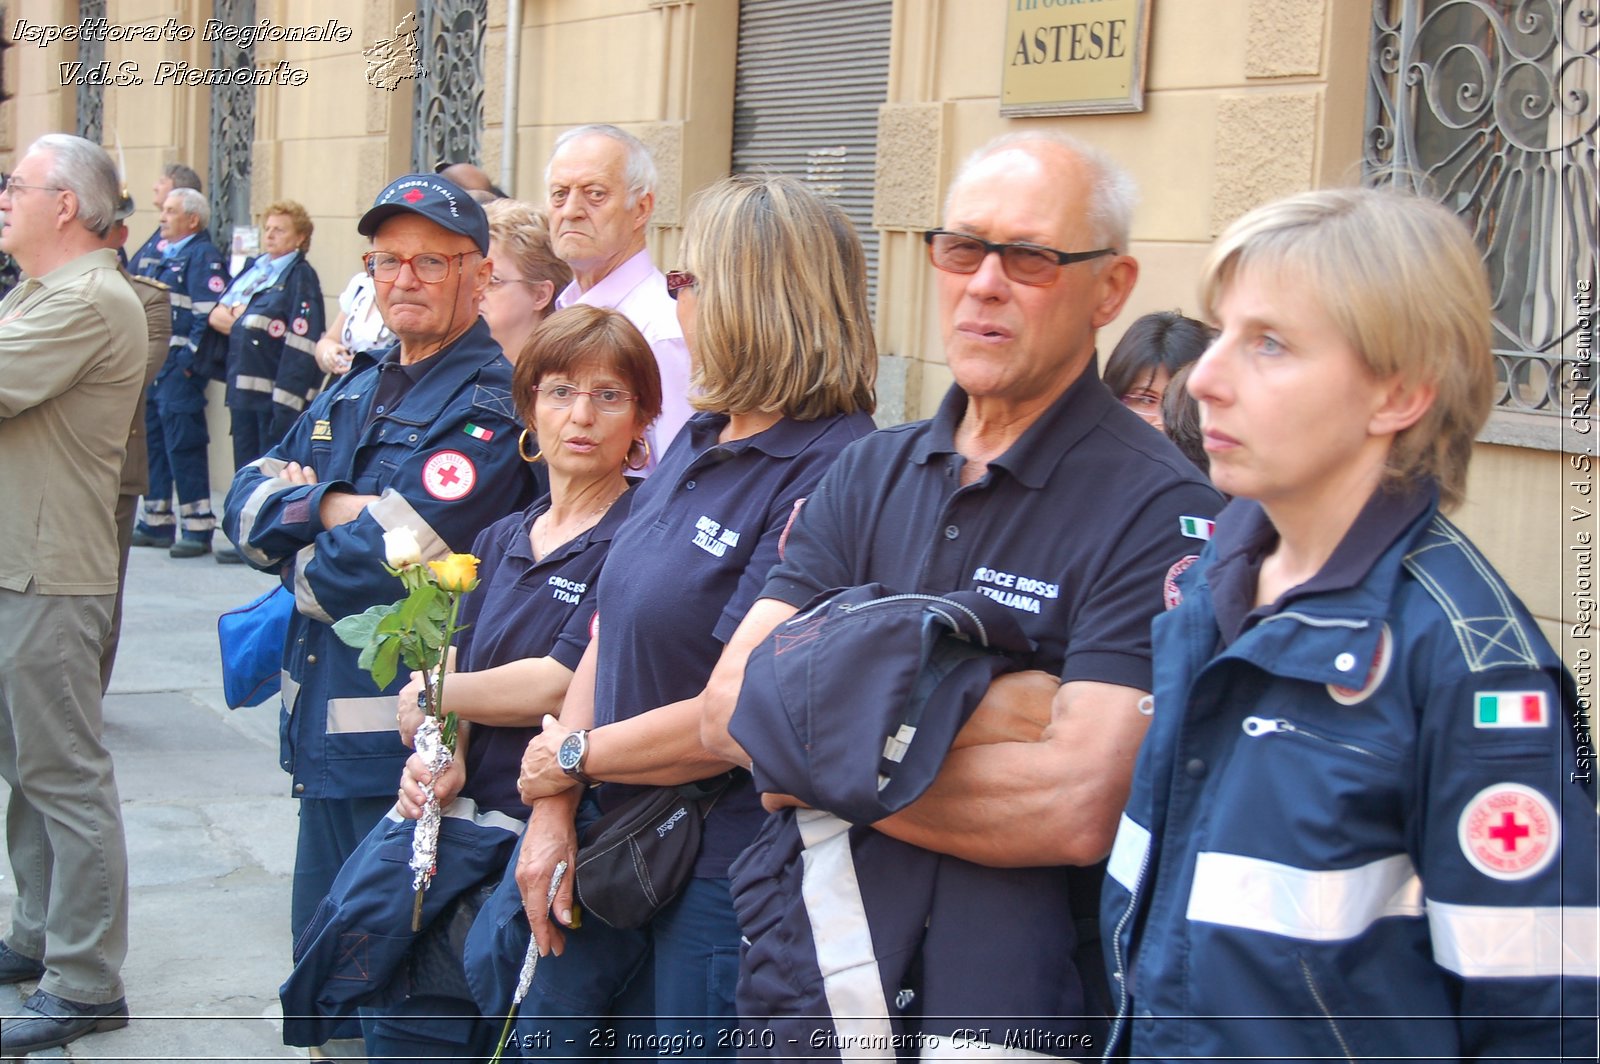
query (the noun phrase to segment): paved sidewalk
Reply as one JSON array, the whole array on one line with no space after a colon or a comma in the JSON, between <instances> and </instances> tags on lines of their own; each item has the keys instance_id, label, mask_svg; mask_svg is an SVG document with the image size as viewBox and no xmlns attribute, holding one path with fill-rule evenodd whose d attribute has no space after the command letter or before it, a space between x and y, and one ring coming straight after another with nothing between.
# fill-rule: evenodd
<instances>
[{"instance_id":1,"label":"paved sidewalk","mask_svg":"<svg viewBox=\"0 0 1600 1064\"><path fill-rule=\"evenodd\" d=\"M242 566L219 566L209 557L178 561L155 549L135 548L130 564L121 649L105 709L107 742L113 752L128 840L131 887L130 951L124 972L133 1020L125 1030L84 1037L66 1048L36 1053L27 1060L152 1061L305 1059L306 1052L281 1045L277 989L289 969L289 903L297 809L277 760L277 701L234 713L223 705L214 621L219 612L243 604L273 584L271 578ZM0 988L0 1023L17 1012L35 983ZM14 883L0 846L0 928L8 928ZM0 805L8 796L0 782Z\"/></svg>"}]
</instances>

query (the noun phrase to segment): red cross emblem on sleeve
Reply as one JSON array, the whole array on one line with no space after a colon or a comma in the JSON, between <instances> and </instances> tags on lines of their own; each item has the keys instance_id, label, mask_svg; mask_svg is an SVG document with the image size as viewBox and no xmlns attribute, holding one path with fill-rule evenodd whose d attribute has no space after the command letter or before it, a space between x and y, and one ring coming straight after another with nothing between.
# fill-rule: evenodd
<instances>
[{"instance_id":1,"label":"red cross emblem on sleeve","mask_svg":"<svg viewBox=\"0 0 1600 1064\"><path fill-rule=\"evenodd\" d=\"M1531 787L1517 783L1505 782L1486 787L1468 802L1459 820L1458 833L1463 854L1474 868L1492 878L1510 881L1529 878L1544 870L1555 857L1559 845L1560 823L1555 807L1548 797Z\"/></svg>"},{"instance_id":2,"label":"red cross emblem on sleeve","mask_svg":"<svg viewBox=\"0 0 1600 1064\"><path fill-rule=\"evenodd\" d=\"M443 450L433 454L425 461L422 471L423 486L430 495L442 501L455 501L465 497L472 491L476 481L476 470L471 460L459 451Z\"/></svg>"}]
</instances>

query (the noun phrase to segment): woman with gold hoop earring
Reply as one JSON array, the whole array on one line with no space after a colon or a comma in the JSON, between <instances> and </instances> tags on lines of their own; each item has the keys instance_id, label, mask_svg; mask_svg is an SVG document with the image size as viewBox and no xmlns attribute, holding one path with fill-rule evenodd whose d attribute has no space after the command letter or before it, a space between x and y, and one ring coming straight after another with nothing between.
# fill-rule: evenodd
<instances>
[{"instance_id":1,"label":"woman with gold hoop earring","mask_svg":"<svg viewBox=\"0 0 1600 1064\"><path fill-rule=\"evenodd\" d=\"M627 318L615 311L581 305L554 313L535 328L514 363L513 398L527 427L518 443L524 460L545 462L551 490L522 512L506 516L479 535L471 551L480 559L480 587L463 598L455 670L445 677L446 705L461 718L457 759L436 781L415 754L406 763L396 810L406 818L421 816L423 783L431 781L442 804L470 798L479 817L487 813L526 819L529 811L517 795L517 777L522 752L546 715L557 715L593 629L596 582L615 532L627 515L638 482L625 476L627 457L662 405L660 378L650 346ZM362 1011L368 1056L381 1059L486 1058L494 1052L500 1019L486 1020L475 1003L434 984L435 967L414 965L409 997L396 1007ZM400 736L409 745L422 718L420 674L415 674L398 698ZM456 911L452 906L433 925L445 929Z\"/></svg>"}]
</instances>

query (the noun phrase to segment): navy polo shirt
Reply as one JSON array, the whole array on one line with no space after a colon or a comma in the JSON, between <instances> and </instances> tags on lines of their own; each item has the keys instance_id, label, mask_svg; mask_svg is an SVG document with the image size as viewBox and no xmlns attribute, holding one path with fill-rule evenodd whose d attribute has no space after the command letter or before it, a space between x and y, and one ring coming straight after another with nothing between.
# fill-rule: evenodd
<instances>
[{"instance_id":1,"label":"navy polo shirt","mask_svg":"<svg viewBox=\"0 0 1600 1064\"><path fill-rule=\"evenodd\" d=\"M521 659L549 657L574 670L588 645L595 598L595 586L615 533L627 515L635 490L631 486L592 527L535 562L529 539L532 523L551 506L548 494L522 512L508 515L479 533L472 551L480 560L480 587L463 598L459 623L469 625L459 641L458 666L461 671L480 671ZM517 793L517 779L524 748L540 727L503 727L473 724L465 758L468 778L462 793L485 807L525 820L529 812Z\"/></svg>"},{"instance_id":2,"label":"navy polo shirt","mask_svg":"<svg viewBox=\"0 0 1600 1064\"><path fill-rule=\"evenodd\" d=\"M1261 564L1280 539L1259 501L1235 498L1218 517L1215 546L1217 559L1207 570L1207 582L1212 590L1213 607L1224 644L1231 644L1251 625L1286 608L1293 600L1316 594L1353 589L1365 581L1375 564L1421 515L1437 507L1437 485L1431 480L1398 490L1380 489L1374 492L1323 567L1307 581L1284 592L1273 604L1254 606Z\"/></svg>"},{"instance_id":3,"label":"navy polo shirt","mask_svg":"<svg viewBox=\"0 0 1600 1064\"><path fill-rule=\"evenodd\" d=\"M1039 649L1032 666L1072 680L1096 681L1151 690L1150 620L1163 609L1162 589L1167 570L1181 557L1198 554L1204 544L1181 533L1180 516L1211 517L1221 505L1220 495L1168 440L1122 406L1095 374L1084 373L975 483L962 487L954 434L966 409L966 393L952 386L933 420L888 428L849 448L810 497L790 534L784 562L773 572L761 595L801 606L821 591L876 581L900 591L934 593L974 589L1010 607Z\"/></svg>"},{"instance_id":4,"label":"navy polo shirt","mask_svg":"<svg viewBox=\"0 0 1600 1064\"><path fill-rule=\"evenodd\" d=\"M594 721L598 727L700 694L727 641L761 591L799 501L809 495L846 445L874 430L871 418L862 412L803 422L786 417L758 435L724 444L717 440L729 418L704 412L691 418L635 497L629 520L619 529L599 585L600 637ZM746 773L721 797L708 817L696 876L724 878L729 864L753 838L765 816ZM599 796L602 808L611 808L641 788L606 783Z\"/></svg>"}]
</instances>

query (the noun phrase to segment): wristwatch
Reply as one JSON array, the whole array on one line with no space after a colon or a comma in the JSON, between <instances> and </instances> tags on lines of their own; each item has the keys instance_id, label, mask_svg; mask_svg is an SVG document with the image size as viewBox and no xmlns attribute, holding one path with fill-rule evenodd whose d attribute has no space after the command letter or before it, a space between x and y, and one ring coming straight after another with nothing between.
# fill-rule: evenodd
<instances>
[{"instance_id":1,"label":"wristwatch","mask_svg":"<svg viewBox=\"0 0 1600 1064\"><path fill-rule=\"evenodd\" d=\"M570 732L565 738L558 749L557 762L562 771L585 786L594 787L600 782L588 776L582 769L588 750L588 730L582 729Z\"/></svg>"}]
</instances>

